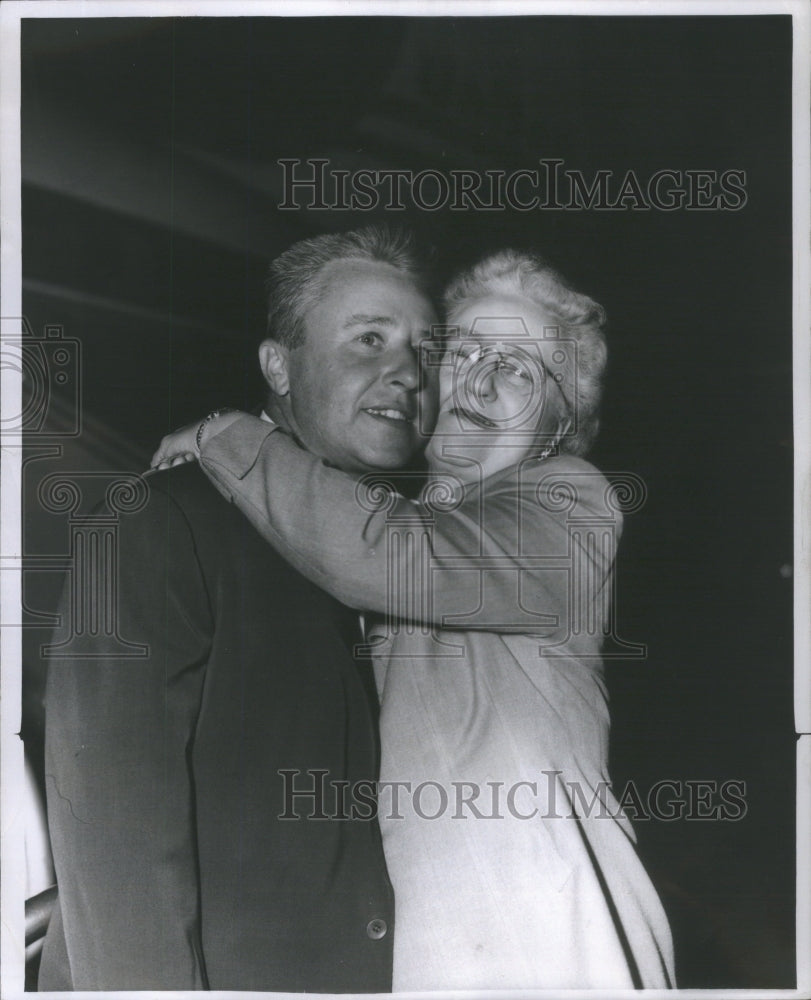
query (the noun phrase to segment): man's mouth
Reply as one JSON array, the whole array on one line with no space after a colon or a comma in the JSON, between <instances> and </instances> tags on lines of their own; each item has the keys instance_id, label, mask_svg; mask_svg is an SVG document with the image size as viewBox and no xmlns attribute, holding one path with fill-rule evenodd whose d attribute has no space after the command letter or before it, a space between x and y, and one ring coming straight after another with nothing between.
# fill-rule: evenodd
<instances>
[{"instance_id":1,"label":"man's mouth","mask_svg":"<svg viewBox=\"0 0 811 1000\"><path fill-rule=\"evenodd\" d=\"M448 414L464 420L482 428L494 428L498 426L495 423L483 415L460 407L455 407L448 411Z\"/></svg>"},{"instance_id":2,"label":"man's mouth","mask_svg":"<svg viewBox=\"0 0 811 1000\"><path fill-rule=\"evenodd\" d=\"M412 413L403 409L392 407L366 407L363 411L374 417L394 422L410 424L414 418Z\"/></svg>"}]
</instances>

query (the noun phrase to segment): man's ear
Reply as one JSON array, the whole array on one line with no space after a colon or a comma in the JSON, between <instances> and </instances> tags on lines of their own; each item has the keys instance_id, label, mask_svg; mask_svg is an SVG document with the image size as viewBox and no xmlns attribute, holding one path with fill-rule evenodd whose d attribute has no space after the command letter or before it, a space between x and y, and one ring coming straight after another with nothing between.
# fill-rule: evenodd
<instances>
[{"instance_id":1,"label":"man's ear","mask_svg":"<svg viewBox=\"0 0 811 1000\"><path fill-rule=\"evenodd\" d=\"M260 345L258 350L261 371L269 387L278 396L283 397L289 394L288 349L274 339L266 339Z\"/></svg>"}]
</instances>

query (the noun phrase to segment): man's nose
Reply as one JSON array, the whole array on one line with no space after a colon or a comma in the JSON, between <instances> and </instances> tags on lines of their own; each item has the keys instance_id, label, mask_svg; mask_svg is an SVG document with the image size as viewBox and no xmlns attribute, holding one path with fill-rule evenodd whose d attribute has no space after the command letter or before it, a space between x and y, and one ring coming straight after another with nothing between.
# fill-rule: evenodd
<instances>
[{"instance_id":1,"label":"man's nose","mask_svg":"<svg viewBox=\"0 0 811 1000\"><path fill-rule=\"evenodd\" d=\"M417 350L410 345L401 347L393 351L390 360L386 373L386 379L389 383L403 388L409 391L413 391L419 386L420 376L418 354Z\"/></svg>"}]
</instances>

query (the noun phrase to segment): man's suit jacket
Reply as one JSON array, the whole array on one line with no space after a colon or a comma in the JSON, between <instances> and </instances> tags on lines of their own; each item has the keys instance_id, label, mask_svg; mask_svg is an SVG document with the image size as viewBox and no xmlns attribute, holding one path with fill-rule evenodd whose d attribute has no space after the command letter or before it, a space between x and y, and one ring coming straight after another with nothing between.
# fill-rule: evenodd
<instances>
[{"instance_id":1,"label":"man's suit jacket","mask_svg":"<svg viewBox=\"0 0 811 1000\"><path fill-rule=\"evenodd\" d=\"M45 941L39 989L210 989L335 992L388 991L391 983L393 900L375 818L343 819L330 783L374 781L378 759L375 703L346 643L355 625L353 614L294 571L213 488L195 464L151 476L149 501L139 513L121 516L118 558L119 635L149 647L146 659L115 659L100 637L92 658L52 661L46 693L46 763L49 817L60 899ZM311 796L294 794L318 787L326 790L322 806Z\"/></svg>"}]
</instances>

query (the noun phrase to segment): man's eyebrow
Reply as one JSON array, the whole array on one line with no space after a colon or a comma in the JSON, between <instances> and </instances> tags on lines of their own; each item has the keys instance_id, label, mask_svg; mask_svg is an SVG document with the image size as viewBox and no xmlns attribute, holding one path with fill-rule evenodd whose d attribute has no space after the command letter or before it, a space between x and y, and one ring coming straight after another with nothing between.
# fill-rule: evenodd
<instances>
[{"instance_id":1,"label":"man's eyebrow","mask_svg":"<svg viewBox=\"0 0 811 1000\"><path fill-rule=\"evenodd\" d=\"M354 326L361 325L374 325L393 326L395 321L392 317L383 315L370 315L357 313L350 316L343 325L344 329Z\"/></svg>"}]
</instances>

